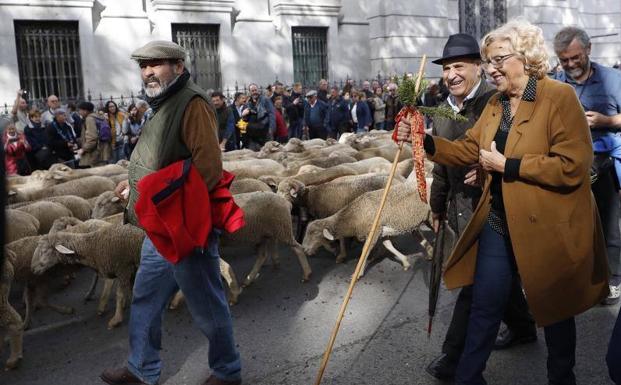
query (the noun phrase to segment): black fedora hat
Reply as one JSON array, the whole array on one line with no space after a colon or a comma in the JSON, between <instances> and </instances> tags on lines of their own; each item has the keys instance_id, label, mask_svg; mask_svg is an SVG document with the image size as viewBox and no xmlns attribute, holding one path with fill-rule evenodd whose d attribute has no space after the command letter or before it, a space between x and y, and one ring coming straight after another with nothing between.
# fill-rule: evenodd
<instances>
[{"instance_id":1,"label":"black fedora hat","mask_svg":"<svg viewBox=\"0 0 621 385\"><path fill-rule=\"evenodd\" d=\"M450 36L444 48L442 57L436 60L432 61L435 64L441 64L445 61L451 59L462 57L476 58L480 59L480 51L479 46L475 38L468 34L459 33Z\"/></svg>"}]
</instances>

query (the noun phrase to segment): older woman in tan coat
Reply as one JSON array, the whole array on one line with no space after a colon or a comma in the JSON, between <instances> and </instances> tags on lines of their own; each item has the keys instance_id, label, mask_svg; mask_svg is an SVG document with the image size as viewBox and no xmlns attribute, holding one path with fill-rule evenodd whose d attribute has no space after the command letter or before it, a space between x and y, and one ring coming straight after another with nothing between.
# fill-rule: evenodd
<instances>
[{"instance_id":1,"label":"older woman in tan coat","mask_svg":"<svg viewBox=\"0 0 621 385\"><path fill-rule=\"evenodd\" d=\"M491 98L478 121L466 134L465 139L452 142L439 137L425 136L425 149L432 161L451 166L466 166L479 163L486 172L482 199L446 264L444 278L448 289L473 284L473 301L465 347L457 368L456 385L486 385L482 374L492 349L508 297L511 280L517 274L521 279L529 306L537 323L544 327L548 352L548 384L574 385L575 343L574 316L600 302L608 293L606 252L595 203L591 194L589 170L592 162L591 138L585 116L573 89L569 86L547 78L548 58L541 29L523 21L513 21L491 32L482 39L481 52L487 74L495 82L499 93ZM400 124L399 140L410 140L409 125Z\"/></svg>"}]
</instances>

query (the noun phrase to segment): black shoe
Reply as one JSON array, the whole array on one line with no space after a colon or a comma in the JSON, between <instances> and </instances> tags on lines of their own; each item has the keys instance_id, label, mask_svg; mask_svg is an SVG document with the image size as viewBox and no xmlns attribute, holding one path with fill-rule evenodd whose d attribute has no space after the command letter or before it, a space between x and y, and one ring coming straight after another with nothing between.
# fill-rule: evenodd
<instances>
[{"instance_id":1,"label":"black shoe","mask_svg":"<svg viewBox=\"0 0 621 385\"><path fill-rule=\"evenodd\" d=\"M101 374L100 378L108 384L115 385L149 385L142 381L131 373L125 366L120 368L115 368L107 369Z\"/></svg>"},{"instance_id":2,"label":"black shoe","mask_svg":"<svg viewBox=\"0 0 621 385\"><path fill-rule=\"evenodd\" d=\"M518 334L514 332L507 327L498 334L494 347L494 350L502 350L510 348L517 345L532 343L537 341L537 337L536 330L533 330L527 334Z\"/></svg>"},{"instance_id":3,"label":"black shoe","mask_svg":"<svg viewBox=\"0 0 621 385\"><path fill-rule=\"evenodd\" d=\"M451 380L454 378L458 362L454 360L444 353L434 359L426 368L427 373L436 378L440 380Z\"/></svg>"}]
</instances>

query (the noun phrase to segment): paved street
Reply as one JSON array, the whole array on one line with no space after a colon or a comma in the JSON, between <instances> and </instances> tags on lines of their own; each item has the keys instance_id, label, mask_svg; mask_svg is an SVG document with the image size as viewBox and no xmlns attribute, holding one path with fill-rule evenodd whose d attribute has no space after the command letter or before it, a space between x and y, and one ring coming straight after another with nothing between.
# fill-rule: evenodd
<instances>
[{"instance_id":1,"label":"paved street","mask_svg":"<svg viewBox=\"0 0 621 385\"><path fill-rule=\"evenodd\" d=\"M242 292L239 304L233 307L235 329L243 360L244 384L262 385L281 384L304 385L312 383L355 263L358 248L352 250L347 264L335 265L333 257L324 252L310 259L314 272L310 283L300 284L301 271L291 252L283 249L280 270L265 265L257 282ZM415 268L404 272L396 262L387 259L375 264L357 286L324 379L324 384L439 384L424 372L424 367L438 352L449 321L456 292L441 292L439 311L431 338L426 338L428 262L413 258ZM105 329L111 310L102 318L96 316L94 302L82 305L79 299L90 279L90 273L84 271L70 288L52 297L55 302L77 306L75 316L62 316L43 309L34 314L32 329L25 335L24 362L18 370L0 374L0 385L82 385L99 383L98 376L105 367L123 364L127 353L127 323L112 332ZM208 371L206 361L207 343L192 323L186 307L166 314L162 356L165 362L161 384L167 385L198 385L206 378ZM598 307L578 317L578 351L576 371L579 385L610 385L603 356L619 306L610 308ZM538 343L492 354L486 374L489 384L545 384L545 346L541 331ZM248 249L236 249L225 253L240 278L251 268L253 260ZM401 249L411 254L415 252L407 238L398 243ZM6 360L6 347L1 360Z\"/></svg>"}]
</instances>

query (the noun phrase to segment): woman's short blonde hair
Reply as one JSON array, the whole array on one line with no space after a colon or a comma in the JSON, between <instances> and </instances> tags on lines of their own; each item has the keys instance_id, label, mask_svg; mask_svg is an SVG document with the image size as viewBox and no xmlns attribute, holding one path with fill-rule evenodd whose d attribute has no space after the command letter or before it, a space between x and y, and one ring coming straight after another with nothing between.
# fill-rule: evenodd
<instances>
[{"instance_id":1,"label":"woman's short blonde hair","mask_svg":"<svg viewBox=\"0 0 621 385\"><path fill-rule=\"evenodd\" d=\"M487 52L489 47L494 41L505 40L510 42L515 53L519 54L524 60L526 73L530 76L534 76L541 80L546 75L550 68L549 61L549 55L546 47L542 29L534 25L523 19L515 19L488 33L481 41L481 56L484 61L488 60Z\"/></svg>"}]
</instances>

